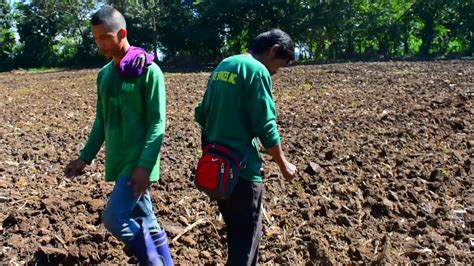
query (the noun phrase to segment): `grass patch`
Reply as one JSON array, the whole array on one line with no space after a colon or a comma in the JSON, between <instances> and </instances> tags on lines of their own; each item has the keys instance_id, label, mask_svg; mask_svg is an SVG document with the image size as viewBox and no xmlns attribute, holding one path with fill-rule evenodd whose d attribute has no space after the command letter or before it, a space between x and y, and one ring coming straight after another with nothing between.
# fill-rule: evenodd
<instances>
[{"instance_id":1,"label":"grass patch","mask_svg":"<svg viewBox=\"0 0 474 266\"><path fill-rule=\"evenodd\" d=\"M20 73L37 74L47 73L63 71L66 69L62 68L52 67L53 68L43 67L39 67L39 68L21 69L19 69L12 72L16 73Z\"/></svg>"},{"instance_id":2,"label":"grass patch","mask_svg":"<svg viewBox=\"0 0 474 266\"><path fill-rule=\"evenodd\" d=\"M321 87L317 90L319 94L320 93L327 93L331 91L331 88L325 87L323 86Z\"/></svg>"}]
</instances>

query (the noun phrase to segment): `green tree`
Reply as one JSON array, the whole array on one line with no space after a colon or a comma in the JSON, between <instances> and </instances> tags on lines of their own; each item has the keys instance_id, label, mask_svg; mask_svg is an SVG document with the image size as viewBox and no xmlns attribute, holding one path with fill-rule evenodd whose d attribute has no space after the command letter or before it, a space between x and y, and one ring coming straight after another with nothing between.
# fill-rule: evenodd
<instances>
[{"instance_id":1,"label":"green tree","mask_svg":"<svg viewBox=\"0 0 474 266\"><path fill-rule=\"evenodd\" d=\"M17 63L23 67L53 66L57 63L53 47L57 42L56 36L59 32L62 17L53 4L47 1L33 1L29 2L21 2L16 5L16 18L17 28L22 46L22 50L17 59Z\"/></svg>"},{"instance_id":2,"label":"green tree","mask_svg":"<svg viewBox=\"0 0 474 266\"><path fill-rule=\"evenodd\" d=\"M313 1L303 0L270 1L266 0L244 1L210 0L105 0L101 1L87 0L24 0L17 3L12 21L7 1L0 0L0 54L2 61L0 68L5 68L14 56L18 66L25 67L62 65L73 66L98 65L104 62L104 58L98 55L90 30L90 16L95 9L104 4L112 4L124 14L127 19L130 43L156 53L160 50L165 56L166 63L179 64L215 63L226 56L246 51L252 38L261 32L274 28L279 28L289 33L307 60L332 60L375 59L395 57L418 56L472 55L474 43L474 1L460 0L435 0L431 1L413 0L390 0L386 1L358 0ZM15 55L15 39L11 28L14 24L20 37L20 51Z\"/></svg>"},{"instance_id":3,"label":"green tree","mask_svg":"<svg viewBox=\"0 0 474 266\"><path fill-rule=\"evenodd\" d=\"M61 1L57 1L55 6L63 15L62 25L60 35L61 35L59 47L61 52L59 55L65 58L60 62L64 65L77 66L93 66L104 62L104 59L98 55L96 46L91 33L90 16L96 7L96 1L90 0L65 0Z\"/></svg>"},{"instance_id":4,"label":"green tree","mask_svg":"<svg viewBox=\"0 0 474 266\"><path fill-rule=\"evenodd\" d=\"M7 70L13 68L14 50L16 44L14 34L11 28L12 26L12 21L11 12L9 4L6 0L1 0L0 3L0 70Z\"/></svg>"}]
</instances>

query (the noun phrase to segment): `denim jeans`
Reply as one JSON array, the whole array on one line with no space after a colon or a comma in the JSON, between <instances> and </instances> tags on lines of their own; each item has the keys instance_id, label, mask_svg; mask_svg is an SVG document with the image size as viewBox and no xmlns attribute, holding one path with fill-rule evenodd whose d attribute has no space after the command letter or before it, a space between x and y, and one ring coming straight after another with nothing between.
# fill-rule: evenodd
<instances>
[{"instance_id":1,"label":"denim jeans","mask_svg":"<svg viewBox=\"0 0 474 266\"><path fill-rule=\"evenodd\" d=\"M138 198L134 196L133 187L128 183L130 178L123 176L118 179L110 196L106 207L102 215L102 220L106 229L112 233L116 237L128 245L134 237L141 233L141 225L140 220L144 220L148 226L148 230L151 232L156 232L161 230L154 213L149 190L145 194Z\"/></svg>"}]
</instances>

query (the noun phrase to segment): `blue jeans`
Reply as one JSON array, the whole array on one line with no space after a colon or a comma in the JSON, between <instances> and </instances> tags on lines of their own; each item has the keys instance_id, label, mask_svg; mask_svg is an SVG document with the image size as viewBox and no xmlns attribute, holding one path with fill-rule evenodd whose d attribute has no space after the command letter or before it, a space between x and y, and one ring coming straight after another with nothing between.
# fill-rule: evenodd
<instances>
[{"instance_id":1,"label":"blue jeans","mask_svg":"<svg viewBox=\"0 0 474 266\"><path fill-rule=\"evenodd\" d=\"M145 194L138 198L134 196L133 187L128 184L130 178L123 176L118 179L110 196L106 207L102 215L102 220L105 228L115 236L126 244L129 244L134 237L141 233L141 225L140 220L145 220L150 232L160 231L161 229L154 214L149 189Z\"/></svg>"}]
</instances>

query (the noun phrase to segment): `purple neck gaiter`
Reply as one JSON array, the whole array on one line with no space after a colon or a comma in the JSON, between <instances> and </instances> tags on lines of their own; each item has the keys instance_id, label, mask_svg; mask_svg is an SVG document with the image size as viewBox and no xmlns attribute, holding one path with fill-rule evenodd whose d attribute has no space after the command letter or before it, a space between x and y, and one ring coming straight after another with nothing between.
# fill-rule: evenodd
<instances>
[{"instance_id":1,"label":"purple neck gaiter","mask_svg":"<svg viewBox=\"0 0 474 266\"><path fill-rule=\"evenodd\" d=\"M151 64L154 59L154 55L145 51L143 48L138 47L130 46L125 55L120 62L118 69L121 76L128 77L137 77L141 75L147 66ZM134 64L140 55L145 55L145 63L143 67L137 66Z\"/></svg>"}]
</instances>

